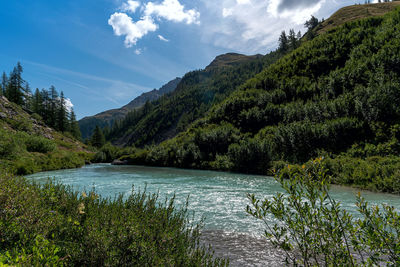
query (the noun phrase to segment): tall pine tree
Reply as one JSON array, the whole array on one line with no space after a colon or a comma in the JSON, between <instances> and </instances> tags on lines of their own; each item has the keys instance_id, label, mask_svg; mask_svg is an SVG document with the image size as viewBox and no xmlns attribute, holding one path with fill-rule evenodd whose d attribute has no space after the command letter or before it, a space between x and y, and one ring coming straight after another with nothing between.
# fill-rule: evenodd
<instances>
[{"instance_id":1,"label":"tall pine tree","mask_svg":"<svg viewBox=\"0 0 400 267\"><path fill-rule=\"evenodd\" d=\"M288 51L289 46L289 42L285 31L282 31L280 36L279 39L279 50L284 53Z\"/></svg>"},{"instance_id":2,"label":"tall pine tree","mask_svg":"<svg viewBox=\"0 0 400 267\"><path fill-rule=\"evenodd\" d=\"M68 114L65 103L65 99L63 91L61 91L59 99L57 117L57 129L62 132L68 131L69 129L67 114Z\"/></svg>"},{"instance_id":3,"label":"tall pine tree","mask_svg":"<svg viewBox=\"0 0 400 267\"><path fill-rule=\"evenodd\" d=\"M50 109L48 113L49 113L49 116L48 125L53 128L56 128L57 124L57 119L58 101L58 93L55 87L52 85L49 92L50 94L50 103L49 107Z\"/></svg>"},{"instance_id":4,"label":"tall pine tree","mask_svg":"<svg viewBox=\"0 0 400 267\"><path fill-rule=\"evenodd\" d=\"M8 84L8 80L7 76L5 72L3 72L2 77L1 85L0 85L1 87L0 92L1 90L0 94L2 95L5 95L5 92L7 88Z\"/></svg>"},{"instance_id":5,"label":"tall pine tree","mask_svg":"<svg viewBox=\"0 0 400 267\"><path fill-rule=\"evenodd\" d=\"M6 97L11 101L17 104L22 106L24 103L24 80L22 79L22 75L23 69L20 63L18 62L16 67L14 67L14 68L10 75L5 93Z\"/></svg>"},{"instance_id":6,"label":"tall pine tree","mask_svg":"<svg viewBox=\"0 0 400 267\"><path fill-rule=\"evenodd\" d=\"M70 120L70 131L73 137L74 136L77 140L81 140L81 134L78 122L76 120L76 116L73 109L71 107Z\"/></svg>"},{"instance_id":7,"label":"tall pine tree","mask_svg":"<svg viewBox=\"0 0 400 267\"><path fill-rule=\"evenodd\" d=\"M289 46L291 50L295 50L298 46L298 43L294 29L290 29L288 38Z\"/></svg>"},{"instance_id":8,"label":"tall pine tree","mask_svg":"<svg viewBox=\"0 0 400 267\"><path fill-rule=\"evenodd\" d=\"M102 131L98 125L96 125L96 127L92 136L90 140L90 144L95 147L100 148L105 144L105 139L104 135Z\"/></svg>"},{"instance_id":9,"label":"tall pine tree","mask_svg":"<svg viewBox=\"0 0 400 267\"><path fill-rule=\"evenodd\" d=\"M39 90L40 89L36 88L34 95L33 95L31 108L33 112L37 114L42 115L43 105L43 100L42 95Z\"/></svg>"}]
</instances>

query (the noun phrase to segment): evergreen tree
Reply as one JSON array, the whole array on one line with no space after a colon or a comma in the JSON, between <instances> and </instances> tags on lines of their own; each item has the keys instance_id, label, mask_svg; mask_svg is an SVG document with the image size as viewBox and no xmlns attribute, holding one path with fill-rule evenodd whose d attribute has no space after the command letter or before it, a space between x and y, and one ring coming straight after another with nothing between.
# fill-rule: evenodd
<instances>
[{"instance_id":1,"label":"evergreen tree","mask_svg":"<svg viewBox=\"0 0 400 267\"><path fill-rule=\"evenodd\" d=\"M304 25L308 30L309 31L313 30L319 23L319 21L316 17L312 16L311 16L310 20L306 21Z\"/></svg>"},{"instance_id":2,"label":"evergreen tree","mask_svg":"<svg viewBox=\"0 0 400 267\"><path fill-rule=\"evenodd\" d=\"M43 99L41 94L38 88L36 88L34 95L33 95L31 108L33 112L37 114L42 115L43 103Z\"/></svg>"},{"instance_id":3,"label":"evergreen tree","mask_svg":"<svg viewBox=\"0 0 400 267\"><path fill-rule=\"evenodd\" d=\"M64 93L61 90L61 93L59 99L57 116L57 125L56 129L62 132L68 131L68 120L67 115L68 113L66 109Z\"/></svg>"},{"instance_id":4,"label":"evergreen tree","mask_svg":"<svg viewBox=\"0 0 400 267\"><path fill-rule=\"evenodd\" d=\"M97 125L91 138L90 143L91 145L95 147L100 148L105 144L105 138L103 133L99 126Z\"/></svg>"},{"instance_id":5,"label":"evergreen tree","mask_svg":"<svg viewBox=\"0 0 400 267\"><path fill-rule=\"evenodd\" d=\"M7 88L6 89L6 97L11 101L17 104L22 106L24 103L24 96L23 92L24 90L23 86L24 82L21 75L22 75L23 69L20 63L18 62L16 67L14 67L14 68L10 75Z\"/></svg>"},{"instance_id":6,"label":"evergreen tree","mask_svg":"<svg viewBox=\"0 0 400 267\"><path fill-rule=\"evenodd\" d=\"M282 32L279 38L279 50L282 52L287 52L289 47L289 42L285 31L282 31Z\"/></svg>"},{"instance_id":7,"label":"evergreen tree","mask_svg":"<svg viewBox=\"0 0 400 267\"><path fill-rule=\"evenodd\" d=\"M53 85L50 88L50 103L49 118L48 125L53 128L55 128L57 125L57 119L58 101L58 93Z\"/></svg>"},{"instance_id":8,"label":"evergreen tree","mask_svg":"<svg viewBox=\"0 0 400 267\"><path fill-rule=\"evenodd\" d=\"M73 109L71 107L70 120L70 131L73 137L74 136L77 140L81 140L81 134L78 122L76 120L76 116Z\"/></svg>"},{"instance_id":9,"label":"evergreen tree","mask_svg":"<svg viewBox=\"0 0 400 267\"><path fill-rule=\"evenodd\" d=\"M298 42L300 42L301 38L302 38L302 34L300 30L299 32L298 30L297 37Z\"/></svg>"},{"instance_id":10,"label":"evergreen tree","mask_svg":"<svg viewBox=\"0 0 400 267\"><path fill-rule=\"evenodd\" d=\"M296 35L294 31L294 29L290 29L288 39L290 49L293 50L297 48L298 47Z\"/></svg>"},{"instance_id":11,"label":"evergreen tree","mask_svg":"<svg viewBox=\"0 0 400 267\"><path fill-rule=\"evenodd\" d=\"M1 94L4 95L5 95L6 90L8 86L8 80L7 76L5 72L4 71L2 75L1 88L1 92L2 90Z\"/></svg>"},{"instance_id":12,"label":"evergreen tree","mask_svg":"<svg viewBox=\"0 0 400 267\"><path fill-rule=\"evenodd\" d=\"M41 92L42 103L42 107L39 115L41 115L44 121L47 125L49 125L50 117L51 117L49 113L50 111L50 101L51 103L49 91L42 89Z\"/></svg>"},{"instance_id":13,"label":"evergreen tree","mask_svg":"<svg viewBox=\"0 0 400 267\"><path fill-rule=\"evenodd\" d=\"M32 93L28 82L26 82L25 85L23 92L23 96L24 100L23 103L23 107L27 110L31 110L32 102Z\"/></svg>"}]
</instances>

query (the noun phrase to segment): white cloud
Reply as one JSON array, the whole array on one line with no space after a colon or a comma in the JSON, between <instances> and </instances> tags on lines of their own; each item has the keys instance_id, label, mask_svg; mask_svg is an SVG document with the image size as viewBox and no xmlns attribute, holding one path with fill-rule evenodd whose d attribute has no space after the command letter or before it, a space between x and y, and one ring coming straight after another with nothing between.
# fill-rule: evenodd
<instances>
[{"instance_id":1,"label":"white cloud","mask_svg":"<svg viewBox=\"0 0 400 267\"><path fill-rule=\"evenodd\" d=\"M131 47L137 44L135 43L149 32L157 31L158 25L156 25L151 17L147 16L142 17L139 21L133 22L131 17L124 13L115 12L117 13L112 14L109 20L108 19L108 24L111 25L114 31L115 35L120 36L125 35L125 47Z\"/></svg>"},{"instance_id":2,"label":"white cloud","mask_svg":"<svg viewBox=\"0 0 400 267\"><path fill-rule=\"evenodd\" d=\"M201 0L207 12L202 11L202 25L201 29L202 41L206 43L210 43L218 47L244 53L264 53L277 47L278 39L280 34L284 29L287 33L292 27L296 32L300 30L305 32L304 22L313 15L320 19L328 17L341 7L354 4L354 0L343 0L339 1L331 0L221 0L217 1L213 0Z\"/></svg>"},{"instance_id":3,"label":"white cloud","mask_svg":"<svg viewBox=\"0 0 400 267\"><path fill-rule=\"evenodd\" d=\"M233 15L233 9L227 8L223 8L222 13L222 15L224 18L229 16Z\"/></svg>"},{"instance_id":4,"label":"white cloud","mask_svg":"<svg viewBox=\"0 0 400 267\"><path fill-rule=\"evenodd\" d=\"M125 3L123 3L120 9L125 12L135 13L137 9L140 5L140 2L131 0L129 0Z\"/></svg>"},{"instance_id":5,"label":"white cloud","mask_svg":"<svg viewBox=\"0 0 400 267\"><path fill-rule=\"evenodd\" d=\"M158 37L161 41L168 42L170 41L161 35L158 35Z\"/></svg>"},{"instance_id":6,"label":"white cloud","mask_svg":"<svg viewBox=\"0 0 400 267\"><path fill-rule=\"evenodd\" d=\"M141 8L142 18L138 21L134 22L131 17L124 12L135 13L138 8L141 4L137 1L129 0L120 7L123 12L116 12L110 16L108 23L113 29L115 35L120 36L125 36L125 46L128 48L136 45L137 41L150 32L153 32L157 30L159 26L154 21L155 18L169 20L167 21L184 22L187 24L200 24L199 17L200 17L200 13L194 9L185 10L185 7L177 0L165 0L158 4L149 1L145 6ZM159 39L162 41L168 42L169 40L158 34ZM135 53L139 55L142 51L136 48Z\"/></svg>"},{"instance_id":7,"label":"white cloud","mask_svg":"<svg viewBox=\"0 0 400 267\"><path fill-rule=\"evenodd\" d=\"M65 98L65 106L68 112L72 112L71 111L74 106L72 102L69 98Z\"/></svg>"},{"instance_id":8,"label":"white cloud","mask_svg":"<svg viewBox=\"0 0 400 267\"><path fill-rule=\"evenodd\" d=\"M194 9L184 11L184 6L177 0L164 0L161 4L156 4L152 2L148 2L145 7L144 12L145 16L152 16L154 15L158 17L163 18L170 21L179 22L186 22L186 24L198 24L200 23L199 19L200 13Z\"/></svg>"}]
</instances>

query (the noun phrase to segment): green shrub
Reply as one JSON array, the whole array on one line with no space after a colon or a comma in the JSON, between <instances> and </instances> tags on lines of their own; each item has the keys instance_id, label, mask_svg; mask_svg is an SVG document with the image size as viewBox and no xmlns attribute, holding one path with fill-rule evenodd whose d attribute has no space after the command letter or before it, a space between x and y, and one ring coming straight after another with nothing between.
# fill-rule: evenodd
<instances>
[{"instance_id":1,"label":"green shrub","mask_svg":"<svg viewBox=\"0 0 400 267\"><path fill-rule=\"evenodd\" d=\"M105 199L100 197L94 192L86 192L78 193L65 186L51 182L41 185L30 184L22 178L1 176L0 181L0 264L49 266L58 265L85 266L224 266L226 261L213 257L211 251L199 245L199 237L201 225L190 224L186 206L181 209L175 208L174 198L161 203L155 194L151 195L144 192L133 192L127 199L120 195L113 199L109 198Z\"/></svg>"},{"instance_id":2,"label":"green shrub","mask_svg":"<svg viewBox=\"0 0 400 267\"><path fill-rule=\"evenodd\" d=\"M46 138L39 136L29 136L29 137L25 142L26 147L28 152L32 152L47 153L55 150L56 148L56 144L52 141Z\"/></svg>"},{"instance_id":3,"label":"green shrub","mask_svg":"<svg viewBox=\"0 0 400 267\"><path fill-rule=\"evenodd\" d=\"M397 267L400 263L400 214L392 207L384 205L380 208L376 206L370 208L367 202L359 194L356 201L359 213L359 218L355 218L342 208L340 202L332 199L329 193L329 185L331 178L327 175L320 158L298 168L293 168L289 165L286 170L277 172L275 178L285 190L285 194L279 193L271 199L259 200L253 195L248 196L251 203L247 208L247 213L265 222L265 236L272 244L286 252L286 263L303 266L353 266L357 265L378 266L385 264ZM275 222L269 222L266 218L271 215Z\"/></svg>"}]
</instances>

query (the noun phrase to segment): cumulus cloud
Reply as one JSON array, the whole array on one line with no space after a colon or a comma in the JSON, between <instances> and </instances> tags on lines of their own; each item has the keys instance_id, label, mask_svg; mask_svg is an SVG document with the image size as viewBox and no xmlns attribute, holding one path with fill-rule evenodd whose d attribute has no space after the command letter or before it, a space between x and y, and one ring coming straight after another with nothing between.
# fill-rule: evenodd
<instances>
[{"instance_id":1,"label":"cumulus cloud","mask_svg":"<svg viewBox=\"0 0 400 267\"><path fill-rule=\"evenodd\" d=\"M242 4L242 5L246 4L250 4L252 2L249 0L236 0L237 4Z\"/></svg>"},{"instance_id":2,"label":"cumulus cloud","mask_svg":"<svg viewBox=\"0 0 400 267\"><path fill-rule=\"evenodd\" d=\"M224 18L229 16L233 15L233 9L227 8L223 8L222 13L222 15Z\"/></svg>"},{"instance_id":3,"label":"cumulus cloud","mask_svg":"<svg viewBox=\"0 0 400 267\"><path fill-rule=\"evenodd\" d=\"M139 21L133 22L131 17L130 17L125 13L121 13L117 12L112 14L109 20L108 19L108 24L113 28L115 35L120 36L125 35L125 43L124 41L126 47L131 47L136 44L136 42L148 33L156 31L158 27L158 25L154 23L153 19L151 17L147 16L142 17Z\"/></svg>"},{"instance_id":4,"label":"cumulus cloud","mask_svg":"<svg viewBox=\"0 0 400 267\"><path fill-rule=\"evenodd\" d=\"M200 13L193 9L188 10L184 11L184 6L177 0L164 0L161 4L156 4L152 2L148 2L145 7L144 14L147 16L152 16L154 15L158 17L163 18L170 21L179 22L185 22L188 24L198 24L201 22L199 21Z\"/></svg>"},{"instance_id":5,"label":"cumulus cloud","mask_svg":"<svg viewBox=\"0 0 400 267\"><path fill-rule=\"evenodd\" d=\"M65 106L67 111L70 112L72 111L70 110L72 110L74 106L72 102L69 98L65 98Z\"/></svg>"},{"instance_id":6,"label":"cumulus cloud","mask_svg":"<svg viewBox=\"0 0 400 267\"><path fill-rule=\"evenodd\" d=\"M200 0L203 4L207 12L202 12L202 41L206 43L211 43L218 47L244 53L263 53L276 48L280 34L284 29L287 33L292 27L296 32L300 30L304 33L305 30L304 25L305 21L313 15L320 19L329 17L334 12L341 7L354 4L354 0L255 0Z\"/></svg>"},{"instance_id":7,"label":"cumulus cloud","mask_svg":"<svg viewBox=\"0 0 400 267\"><path fill-rule=\"evenodd\" d=\"M155 23L155 19L159 20L164 19L168 21L179 22L184 22L187 24L200 24L200 13L194 9L186 10L184 6L177 0L165 0L160 3L148 2L145 6L141 8L142 17L138 21L134 22L132 18L126 13L135 13L141 4L137 1L129 0L120 7L121 12L116 12L110 16L108 23L113 29L115 35L120 36L125 36L125 46L129 48L136 45L137 41L150 32L154 32L158 29L159 25ZM157 36L161 41L168 42L169 40L160 35ZM135 51L136 55L141 53L141 49L136 49ZM243 2L248 0L239 0Z\"/></svg>"},{"instance_id":8,"label":"cumulus cloud","mask_svg":"<svg viewBox=\"0 0 400 267\"><path fill-rule=\"evenodd\" d=\"M158 37L161 41L168 42L170 41L161 35L158 35Z\"/></svg>"},{"instance_id":9,"label":"cumulus cloud","mask_svg":"<svg viewBox=\"0 0 400 267\"><path fill-rule=\"evenodd\" d=\"M140 2L131 0L129 0L125 3L123 3L120 9L125 12L135 13L137 9L140 5Z\"/></svg>"}]
</instances>

